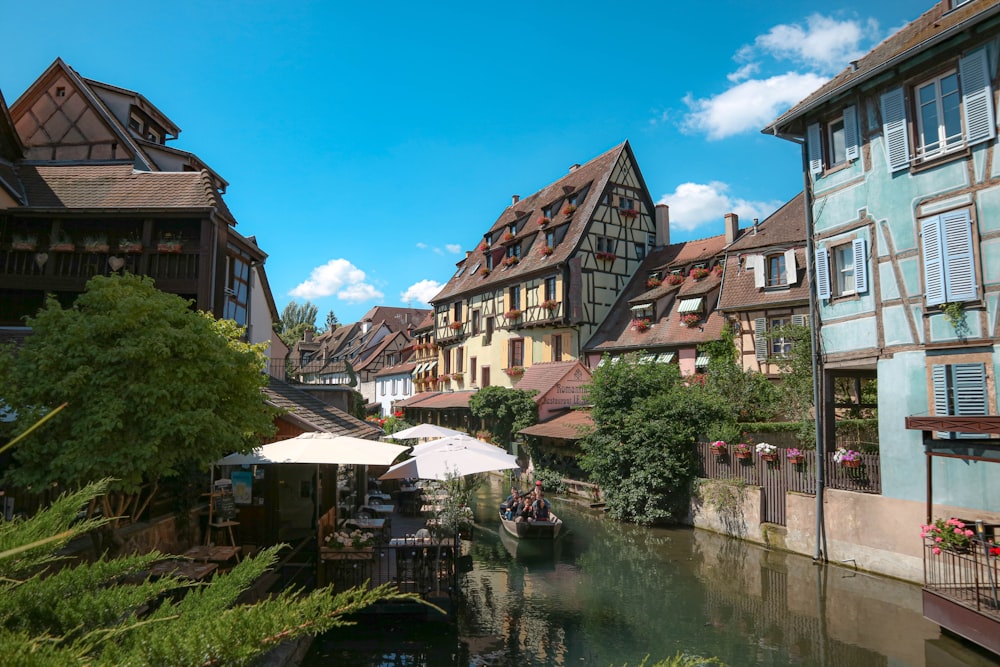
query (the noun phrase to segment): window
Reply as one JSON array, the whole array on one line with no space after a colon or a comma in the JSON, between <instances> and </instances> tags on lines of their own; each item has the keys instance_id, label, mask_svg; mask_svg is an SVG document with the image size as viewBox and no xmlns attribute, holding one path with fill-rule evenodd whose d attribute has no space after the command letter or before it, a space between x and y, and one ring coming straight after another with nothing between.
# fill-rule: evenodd
<instances>
[{"instance_id":1,"label":"window","mask_svg":"<svg viewBox=\"0 0 1000 667\"><path fill-rule=\"evenodd\" d=\"M490 373L490 366L483 366L481 370L481 374L482 378L481 381L481 386L485 388L486 387L490 386L490 380L491 382Z\"/></svg>"},{"instance_id":2,"label":"window","mask_svg":"<svg viewBox=\"0 0 1000 667\"><path fill-rule=\"evenodd\" d=\"M489 345L491 342L495 326L493 317L487 317L485 324L486 324L485 331L485 339L484 344Z\"/></svg>"},{"instance_id":3,"label":"window","mask_svg":"<svg viewBox=\"0 0 1000 667\"><path fill-rule=\"evenodd\" d=\"M524 338L517 338L509 340L508 361L508 367L523 367L524 361Z\"/></svg>"},{"instance_id":4,"label":"window","mask_svg":"<svg viewBox=\"0 0 1000 667\"><path fill-rule=\"evenodd\" d=\"M939 156L993 139L996 135L995 114L987 54L984 47L958 59L958 69L941 74L914 87L911 94L913 108L916 114L916 158L921 160ZM884 93L880 100L883 123L883 138L888 169L892 173L910 167L911 149L908 131L906 96L903 88L895 88Z\"/></svg>"},{"instance_id":5,"label":"window","mask_svg":"<svg viewBox=\"0 0 1000 667\"><path fill-rule=\"evenodd\" d=\"M477 335L481 333L481 315L479 310L472 310L472 335Z\"/></svg>"},{"instance_id":6,"label":"window","mask_svg":"<svg viewBox=\"0 0 1000 667\"><path fill-rule=\"evenodd\" d=\"M394 395L397 393L398 389L398 380L397 378L393 378L391 382L391 394Z\"/></svg>"},{"instance_id":7,"label":"window","mask_svg":"<svg viewBox=\"0 0 1000 667\"><path fill-rule=\"evenodd\" d=\"M475 384L477 380L477 357L470 357L470 364L469 368L470 374L470 383Z\"/></svg>"},{"instance_id":8,"label":"window","mask_svg":"<svg viewBox=\"0 0 1000 667\"><path fill-rule=\"evenodd\" d=\"M547 247L555 248L556 244L556 235L554 230L550 230L545 232L545 243Z\"/></svg>"},{"instance_id":9,"label":"window","mask_svg":"<svg viewBox=\"0 0 1000 667\"><path fill-rule=\"evenodd\" d=\"M971 213L967 209L940 214L921 221L921 236L926 305L930 306L953 302L973 300L978 298L978 287L976 279Z\"/></svg>"},{"instance_id":10,"label":"window","mask_svg":"<svg viewBox=\"0 0 1000 667\"><path fill-rule=\"evenodd\" d=\"M556 288L556 276L551 276L544 279L543 288L543 300L548 301L557 299Z\"/></svg>"},{"instance_id":11,"label":"window","mask_svg":"<svg viewBox=\"0 0 1000 667\"><path fill-rule=\"evenodd\" d=\"M757 361L764 362L771 356L784 356L791 352L792 343L791 339L772 336L771 333L778 328L790 324L798 326L805 326L809 323L806 315L791 315L790 320L786 317L769 319L764 317L754 318L754 347Z\"/></svg>"},{"instance_id":12,"label":"window","mask_svg":"<svg viewBox=\"0 0 1000 667\"><path fill-rule=\"evenodd\" d=\"M521 245L519 243L511 245L507 248L506 257L515 257L520 259L521 255Z\"/></svg>"},{"instance_id":13,"label":"window","mask_svg":"<svg viewBox=\"0 0 1000 667\"><path fill-rule=\"evenodd\" d=\"M445 350L442 356L443 360L443 365L442 372L444 375L448 375L452 372L451 367L451 350Z\"/></svg>"},{"instance_id":14,"label":"window","mask_svg":"<svg viewBox=\"0 0 1000 667\"><path fill-rule=\"evenodd\" d=\"M56 88L56 91L55 96L59 98L65 97L66 95L66 91L65 87L61 86L60 86Z\"/></svg>"},{"instance_id":15,"label":"window","mask_svg":"<svg viewBox=\"0 0 1000 667\"><path fill-rule=\"evenodd\" d=\"M380 387L381 395L384 396L386 395L386 389L387 381L382 379L379 383Z\"/></svg>"},{"instance_id":16,"label":"window","mask_svg":"<svg viewBox=\"0 0 1000 667\"><path fill-rule=\"evenodd\" d=\"M816 255L817 294L820 299L829 299L835 296L843 296L867 292L867 270L868 264L865 238L861 238L829 248L817 248Z\"/></svg>"},{"instance_id":17,"label":"window","mask_svg":"<svg viewBox=\"0 0 1000 667\"><path fill-rule=\"evenodd\" d=\"M403 377L403 394L408 396L411 392L410 385L410 377Z\"/></svg>"},{"instance_id":18,"label":"window","mask_svg":"<svg viewBox=\"0 0 1000 667\"><path fill-rule=\"evenodd\" d=\"M645 258L646 254L646 246L641 243L635 243L635 255L637 259L641 261Z\"/></svg>"},{"instance_id":19,"label":"window","mask_svg":"<svg viewBox=\"0 0 1000 667\"><path fill-rule=\"evenodd\" d=\"M656 235L653 233L647 233L646 240L646 245L648 250L653 249L656 245Z\"/></svg>"},{"instance_id":20,"label":"window","mask_svg":"<svg viewBox=\"0 0 1000 667\"><path fill-rule=\"evenodd\" d=\"M508 233L514 236L517 234L517 222L509 224Z\"/></svg>"},{"instance_id":21,"label":"window","mask_svg":"<svg viewBox=\"0 0 1000 667\"><path fill-rule=\"evenodd\" d=\"M766 257L766 287L774 287L785 286L788 284L786 270L785 254L775 254Z\"/></svg>"},{"instance_id":22,"label":"window","mask_svg":"<svg viewBox=\"0 0 1000 667\"><path fill-rule=\"evenodd\" d=\"M547 218L551 218L552 208L551 206L547 206L542 209L542 217Z\"/></svg>"},{"instance_id":23,"label":"window","mask_svg":"<svg viewBox=\"0 0 1000 667\"><path fill-rule=\"evenodd\" d=\"M460 373L464 371L464 349L461 347L455 349L455 366L454 370L456 373Z\"/></svg>"},{"instance_id":24,"label":"window","mask_svg":"<svg viewBox=\"0 0 1000 667\"><path fill-rule=\"evenodd\" d=\"M620 196L618 202L618 206L619 210L629 210L635 208L634 204L634 200L630 198Z\"/></svg>"},{"instance_id":25,"label":"window","mask_svg":"<svg viewBox=\"0 0 1000 667\"><path fill-rule=\"evenodd\" d=\"M782 336L772 335L770 342L770 354L773 356L787 356L791 351L792 343L791 339L786 338ZM788 319L771 319L769 323L769 330L773 332L789 324Z\"/></svg>"},{"instance_id":26,"label":"window","mask_svg":"<svg viewBox=\"0 0 1000 667\"><path fill-rule=\"evenodd\" d=\"M602 252L611 254L615 254L615 249L616 243L614 239L608 237L600 236L597 239L597 252Z\"/></svg>"},{"instance_id":27,"label":"window","mask_svg":"<svg viewBox=\"0 0 1000 667\"><path fill-rule=\"evenodd\" d=\"M807 152L810 172L815 175L821 175L825 169L830 169L845 163L856 160L860 157L860 137L858 129L856 106L849 106L844 109L842 115L823 124L815 123L807 127Z\"/></svg>"},{"instance_id":28,"label":"window","mask_svg":"<svg viewBox=\"0 0 1000 667\"><path fill-rule=\"evenodd\" d=\"M241 326L246 326L249 296L250 276L250 258L231 245L229 251L241 253L239 257L227 256L226 261L227 266L226 285L224 290L225 300L223 311L223 318L232 320Z\"/></svg>"},{"instance_id":29,"label":"window","mask_svg":"<svg viewBox=\"0 0 1000 667\"><path fill-rule=\"evenodd\" d=\"M520 286L511 286L508 291L508 299L507 310L521 310Z\"/></svg>"},{"instance_id":30,"label":"window","mask_svg":"<svg viewBox=\"0 0 1000 667\"><path fill-rule=\"evenodd\" d=\"M455 301L453 304L452 322L462 322L462 301Z\"/></svg>"},{"instance_id":31,"label":"window","mask_svg":"<svg viewBox=\"0 0 1000 667\"><path fill-rule=\"evenodd\" d=\"M563 342L562 335L557 334L552 336L552 348L551 346L552 354L552 361L562 361L563 355Z\"/></svg>"},{"instance_id":32,"label":"window","mask_svg":"<svg viewBox=\"0 0 1000 667\"><path fill-rule=\"evenodd\" d=\"M493 264L493 258L492 253L486 255L485 260L485 267L489 272L494 268Z\"/></svg>"},{"instance_id":33,"label":"window","mask_svg":"<svg viewBox=\"0 0 1000 667\"><path fill-rule=\"evenodd\" d=\"M980 416L988 414L986 368L984 363L964 363L960 364L936 364L931 367L934 407L934 415L939 416ZM981 438L987 436L972 433L936 432L939 438L950 439Z\"/></svg>"}]
</instances>

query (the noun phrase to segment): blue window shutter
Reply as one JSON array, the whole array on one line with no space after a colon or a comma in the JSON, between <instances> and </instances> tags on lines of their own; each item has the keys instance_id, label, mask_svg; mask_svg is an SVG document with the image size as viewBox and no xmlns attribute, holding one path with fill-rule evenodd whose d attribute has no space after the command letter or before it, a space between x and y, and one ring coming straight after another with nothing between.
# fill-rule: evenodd
<instances>
[{"instance_id":1,"label":"blue window shutter","mask_svg":"<svg viewBox=\"0 0 1000 667\"><path fill-rule=\"evenodd\" d=\"M943 262L939 224L940 215L921 220L921 230L924 274L925 284L925 301L928 306L938 305L946 302L945 278Z\"/></svg>"},{"instance_id":2,"label":"blue window shutter","mask_svg":"<svg viewBox=\"0 0 1000 667\"><path fill-rule=\"evenodd\" d=\"M766 335L767 331L767 325L766 318L756 318L754 322L754 339L756 359L759 361L766 361L768 357L768 340Z\"/></svg>"},{"instance_id":3,"label":"blue window shutter","mask_svg":"<svg viewBox=\"0 0 1000 667\"><path fill-rule=\"evenodd\" d=\"M990 77L986 51L984 47L959 60L959 70L962 95L962 106L966 131L966 141L969 146L993 139L996 135L996 126L994 118L993 95L990 84Z\"/></svg>"},{"instance_id":4,"label":"blue window shutter","mask_svg":"<svg viewBox=\"0 0 1000 667\"><path fill-rule=\"evenodd\" d=\"M949 407L947 374L948 366L940 364L932 365L932 375L934 410L934 415L938 417L950 415ZM946 432L936 432L936 437L944 439L951 438L953 434Z\"/></svg>"},{"instance_id":5,"label":"blue window shutter","mask_svg":"<svg viewBox=\"0 0 1000 667\"><path fill-rule=\"evenodd\" d=\"M845 108L843 113L846 154L847 161L856 161L860 156L860 141L857 114L856 107L852 105Z\"/></svg>"},{"instance_id":6,"label":"blue window shutter","mask_svg":"<svg viewBox=\"0 0 1000 667\"><path fill-rule=\"evenodd\" d=\"M822 145L820 126L817 122L807 127L807 155L809 163L809 172L815 175L821 174L823 170Z\"/></svg>"},{"instance_id":7,"label":"blue window shutter","mask_svg":"<svg viewBox=\"0 0 1000 667\"><path fill-rule=\"evenodd\" d=\"M971 217L968 210L959 210L940 215L946 294L946 301L953 302L972 300L978 298L973 251Z\"/></svg>"},{"instance_id":8,"label":"blue window shutter","mask_svg":"<svg viewBox=\"0 0 1000 667\"><path fill-rule=\"evenodd\" d=\"M883 137L887 163L890 173L894 173L909 166L909 144L903 88L897 88L887 92L881 96L881 108L883 124Z\"/></svg>"},{"instance_id":9,"label":"blue window shutter","mask_svg":"<svg viewBox=\"0 0 1000 667\"><path fill-rule=\"evenodd\" d=\"M858 294L868 291L868 265L866 247L866 240L863 238L859 238L852 241L853 249L853 260L855 284L855 289Z\"/></svg>"},{"instance_id":10,"label":"blue window shutter","mask_svg":"<svg viewBox=\"0 0 1000 667\"><path fill-rule=\"evenodd\" d=\"M980 416L988 414L987 405L987 393L985 363L967 363L965 364L955 364L951 366L953 392L954 398L954 414L958 416ZM955 433L954 437L959 439L980 438L985 436L981 434L971 433Z\"/></svg>"},{"instance_id":11,"label":"blue window shutter","mask_svg":"<svg viewBox=\"0 0 1000 667\"><path fill-rule=\"evenodd\" d=\"M815 251L815 266L817 297L821 299L831 299L831 288L829 272L828 250L825 248L817 248Z\"/></svg>"}]
</instances>

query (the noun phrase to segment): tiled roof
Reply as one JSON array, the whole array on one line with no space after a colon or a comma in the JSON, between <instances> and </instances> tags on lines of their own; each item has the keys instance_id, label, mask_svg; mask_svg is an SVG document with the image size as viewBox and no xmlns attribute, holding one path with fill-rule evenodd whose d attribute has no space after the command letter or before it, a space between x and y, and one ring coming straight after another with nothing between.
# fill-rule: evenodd
<instances>
[{"instance_id":1,"label":"tiled roof","mask_svg":"<svg viewBox=\"0 0 1000 667\"><path fill-rule=\"evenodd\" d=\"M430 302L435 303L463 294L481 292L509 282L524 280L527 276L546 271L551 271L575 252L585 232L614 166L624 152L632 153L628 142L624 142L529 196L508 207L487 231L493 231L495 238L488 252L494 253L494 270L485 278L475 268L484 261L484 253L478 249L481 237L471 255L458 263L458 272ZM522 254L519 264L504 268L499 265L507 246L496 236L512 223L521 220L526 220L514 240L522 242ZM543 256L538 252L544 243L545 232L562 226L568 225L564 238L556 247L552 255ZM580 192L585 189L586 195L572 215L564 215L561 210L561 203L568 195ZM543 228L536 224L543 208L552 205L560 206L553 214L550 223Z\"/></svg>"},{"instance_id":2,"label":"tiled roof","mask_svg":"<svg viewBox=\"0 0 1000 667\"><path fill-rule=\"evenodd\" d=\"M565 440L579 440L594 429L594 423L589 410L579 409L566 412L544 422L526 428L519 431L520 434L537 437L555 438Z\"/></svg>"},{"instance_id":3,"label":"tiled roof","mask_svg":"<svg viewBox=\"0 0 1000 667\"><path fill-rule=\"evenodd\" d=\"M374 348L367 351L365 358L357 362L353 367L358 371L367 369L367 367L377 361L382 353L398 338L402 338L404 345L407 339L405 334L401 332L394 332L383 337Z\"/></svg>"},{"instance_id":4,"label":"tiled roof","mask_svg":"<svg viewBox=\"0 0 1000 667\"><path fill-rule=\"evenodd\" d=\"M382 431L369 423L360 420L326 403L305 391L283 381L270 377L268 386L263 389L269 403L280 409L313 426L317 431L363 438L369 438L382 435Z\"/></svg>"},{"instance_id":5,"label":"tiled roof","mask_svg":"<svg viewBox=\"0 0 1000 667\"><path fill-rule=\"evenodd\" d=\"M863 82L874 78L909 58L941 41L959 33L968 32L971 26L1000 13L1000 4L993 0L974 0L951 10L948 0L939 0L924 14L889 37L860 59L856 61L773 122L762 131L766 134L774 134L782 131L800 117Z\"/></svg>"},{"instance_id":6,"label":"tiled roof","mask_svg":"<svg viewBox=\"0 0 1000 667\"><path fill-rule=\"evenodd\" d=\"M548 392L568 374L575 369L579 368L584 370L589 377L590 373L579 361L572 361L535 363L526 368L520 380L516 382L515 389L539 392L534 396L535 402L541 401Z\"/></svg>"},{"instance_id":7,"label":"tiled roof","mask_svg":"<svg viewBox=\"0 0 1000 667\"><path fill-rule=\"evenodd\" d=\"M401 401L395 404L397 406L414 407L435 409L458 408L467 408L469 404L469 399L477 392L473 391L459 391L457 392L426 392L407 399L405 403ZM415 403L409 402L413 399L421 396L426 396L421 400Z\"/></svg>"},{"instance_id":8,"label":"tiled roof","mask_svg":"<svg viewBox=\"0 0 1000 667\"><path fill-rule=\"evenodd\" d=\"M25 187L29 208L102 210L115 209L214 209L228 213L215 189L207 172L141 172L133 170L131 164L104 164L64 165L20 164L17 173Z\"/></svg>"},{"instance_id":9,"label":"tiled roof","mask_svg":"<svg viewBox=\"0 0 1000 667\"><path fill-rule=\"evenodd\" d=\"M734 253L757 248L786 244L805 244L805 198L804 193L800 193L789 201L763 221L757 225L756 231L751 227L736 241L726 250L730 258Z\"/></svg>"},{"instance_id":10,"label":"tiled roof","mask_svg":"<svg viewBox=\"0 0 1000 667\"><path fill-rule=\"evenodd\" d=\"M409 375L415 368L417 364L411 361L405 363L385 368L375 374L375 378L400 375Z\"/></svg>"},{"instance_id":11,"label":"tiled roof","mask_svg":"<svg viewBox=\"0 0 1000 667\"><path fill-rule=\"evenodd\" d=\"M421 392L410 397L393 403L395 407L422 407L422 403L441 393L442 392Z\"/></svg>"}]
</instances>

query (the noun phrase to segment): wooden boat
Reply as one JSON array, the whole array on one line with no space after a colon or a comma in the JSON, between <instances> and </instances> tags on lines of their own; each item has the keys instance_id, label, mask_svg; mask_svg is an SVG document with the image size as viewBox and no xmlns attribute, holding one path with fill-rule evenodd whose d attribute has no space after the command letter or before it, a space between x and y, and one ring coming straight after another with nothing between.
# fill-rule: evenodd
<instances>
[{"instance_id":1,"label":"wooden boat","mask_svg":"<svg viewBox=\"0 0 1000 667\"><path fill-rule=\"evenodd\" d=\"M533 521L518 522L504 518L503 512L499 513L500 521L507 533L520 539L555 539L561 530L563 523L555 514L550 511L548 521Z\"/></svg>"}]
</instances>

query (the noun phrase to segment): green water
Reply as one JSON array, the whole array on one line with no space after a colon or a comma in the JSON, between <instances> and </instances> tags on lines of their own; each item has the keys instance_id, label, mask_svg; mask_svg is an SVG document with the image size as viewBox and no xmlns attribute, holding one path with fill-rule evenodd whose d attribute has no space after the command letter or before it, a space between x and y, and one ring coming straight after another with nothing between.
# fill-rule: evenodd
<instances>
[{"instance_id":1,"label":"green water","mask_svg":"<svg viewBox=\"0 0 1000 667\"><path fill-rule=\"evenodd\" d=\"M987 667L1000 663L941 633L937 626L921 618L919 587L856 572L848 568L815 566L808 558L773 552L706 532L683 529L648 529L614 523L595 511L553 498L553 509L564 518L567 533L553 544L534 544L505 537L493 511L502 497L499 485L481 491L476 503L477 528L470 548L475 568L463 577L457 626L426 626L402 619L369 620L363 627L332 633L317 641L305 665L412 667L462 666L529 667L638 665L646 655L653 661L681 652L719 657L732 667L759 665L938 667Z\"/></svg>"}]
</instances>

